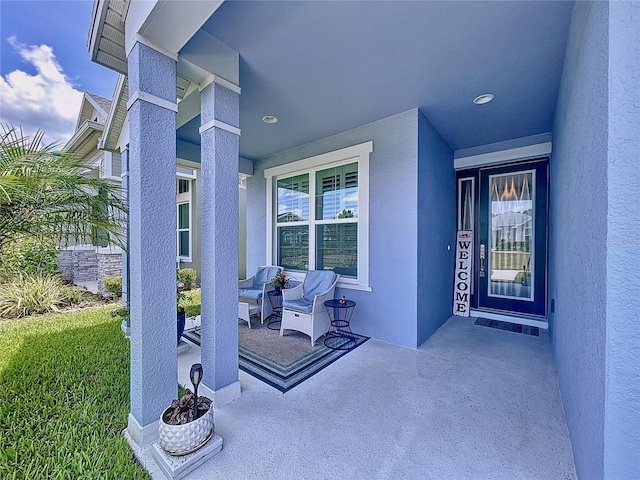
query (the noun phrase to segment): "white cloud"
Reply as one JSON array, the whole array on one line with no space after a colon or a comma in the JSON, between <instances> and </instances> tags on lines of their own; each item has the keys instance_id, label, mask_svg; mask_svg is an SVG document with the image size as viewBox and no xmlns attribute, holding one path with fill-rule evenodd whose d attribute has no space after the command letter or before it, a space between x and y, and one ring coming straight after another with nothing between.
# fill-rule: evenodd
<instances>
[{"instance_id":1,"label":"white cloud","mask_svg":"<svg viewBox=\"0 0 640 480\"><path fill-rule=\"evenodd\" d=\"M11 124L22 127L24 135L33 135L38 129L45 133L44 143L60 142L64 144L73 135L83 93L75 88L70 79L65 75L62 67L57 61L52 48L47 45L27 45L18 41L16 36L8 37L8 42L18 53L24 61L32 65L37 73L32 75L20 70L16 70L0 78L0 121L4 124Z\"/></svg>"}]
</instances>

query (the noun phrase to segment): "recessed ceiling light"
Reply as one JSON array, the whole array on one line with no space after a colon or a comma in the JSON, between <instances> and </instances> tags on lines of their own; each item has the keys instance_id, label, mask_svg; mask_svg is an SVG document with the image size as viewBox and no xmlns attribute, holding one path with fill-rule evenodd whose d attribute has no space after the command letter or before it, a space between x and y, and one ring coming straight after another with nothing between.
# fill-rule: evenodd
<instances>
[{"instance_id":1,"label":"recessed ceiling light","mask_svg":"<svg viewBox=\"0 0 640 480\"><path fill-rule=\"evenodd\" d=\"M273 124L278 122L278 118L274 116L270 115L267 115L262 118L263 122L270 124Z\"/></svg>"},{"instance_id":2,"label":"recessed ceiling light","mask_svg":"<svg viewBox=\"0 0 640 480\"><path fill-rule=\"evenodd\" d=\"M478 96L473 100L474 105L475 104L480 105L485 104L493 100L495 95L491 94L483 94Z\"/></svg>"}]
</instances>

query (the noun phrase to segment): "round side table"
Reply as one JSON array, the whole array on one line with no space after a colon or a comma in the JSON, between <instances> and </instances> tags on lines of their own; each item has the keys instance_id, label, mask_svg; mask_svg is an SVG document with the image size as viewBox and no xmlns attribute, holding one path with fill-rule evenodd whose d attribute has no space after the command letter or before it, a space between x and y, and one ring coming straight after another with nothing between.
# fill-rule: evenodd
<instances>
[{"instance_id":1,"label":"round side table","mask_svg":"<svg viewBox=\"0 0 640 480\"><path fill-rule=\"evenodd\" d=\"M336 350L349 350L355 348L357 343L354 335L350 327L350 321L356 306L356 302L351 300L345 300L343 304L339 299L333 299L324 302L330 321L330 326L329 330L325 335L324 344L329 348Z\"/></svg>"},{"instance_id":2,"label":"round side table","mask_svg":"<svg viewBox=\"0 0 640 480\"><path fill-rule=\"evenodd\" d=\"M280 330L280 326L282 319L282 302L283 298L282 293L283 292L274 290L267 292L268 296L272 309L272 313L269 318L270 320L266 326L271 330ZM278 324L276 328L275 324Z\"/></svg>"}]
</instances>

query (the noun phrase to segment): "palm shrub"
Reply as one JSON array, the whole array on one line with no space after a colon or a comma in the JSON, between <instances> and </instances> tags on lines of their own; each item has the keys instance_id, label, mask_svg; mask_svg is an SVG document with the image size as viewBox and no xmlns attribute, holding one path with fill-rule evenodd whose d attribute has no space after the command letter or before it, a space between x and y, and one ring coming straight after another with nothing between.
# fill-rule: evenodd
<instances>
[{"instance_id":1,"label":"palm shrub","mask_svg":"<svg viewBox=\"0 0 640 480\"><path fill-rule=\"evenodd\" d=\"M71 240L83 243L89 242L97 245L106 242L122 245L126 207L120 193L120 187L98 178L87 178L86 173L94 168L86 161L79 160L73 153L60 151L58 144L42 145L43 132L38 132L31 138L24 136L21 130L4 125L0 134L0 247L20 235L39 238L46 237L60 244L67 244Z\"/></svg>"},{"instance_id":2,"label":"palm shrub","mask_svg":"<svg viewBox=\"0 0 640 480\"><path fill-rule=\"evenodd\" d=\"M64 283L58 276L22 274L9 281L0 284L0 318L17 318L39 313L44 313L52 311L57 311L81 300L82 294Z\"/></svg>"}]
</instances>

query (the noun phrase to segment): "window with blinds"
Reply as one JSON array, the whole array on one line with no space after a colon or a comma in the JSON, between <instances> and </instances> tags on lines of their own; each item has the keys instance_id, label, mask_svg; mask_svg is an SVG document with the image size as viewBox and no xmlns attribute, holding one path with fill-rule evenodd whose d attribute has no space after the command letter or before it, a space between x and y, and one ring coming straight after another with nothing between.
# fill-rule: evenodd
<instances>
[{"instance_id":1,"label":"window with blinds","mask_svg":"<svg viewBox=\"0 0 640 480\"><path fill-rule=\"evenodd\" d=\"M316 209L315 213L316 225L316 269L331 269L343 276L357 278L358 238L358 163L353 163L323 170L316 172Z\"/></svg>"},{"instance_id":2,"label":"window with blinds","mask_svg":"<svg viewBox=\"0 0 640 480\"><path fill-rule=\"evenodd\" d=\"M279 265L286 269L301 270L307 270L309 262L309 225L310 203L309 198L310 194L309 173L298 175L277 180L277 216L276 220L277 232Z\"/></svg>"},{"instance_id":3,"label":"window with blinds","mask_svg":"<svg viewBox=\"0 0 640 480\"><path fill-rule=\"evenodd\" d=\"M345 277L357 278L358 252L358 210L359 202L358 179L358 162L348 164L277 179L277 196L276 233L278 264L289 270L327 269L333 270Z\"/></svg>"}]
</instances>

